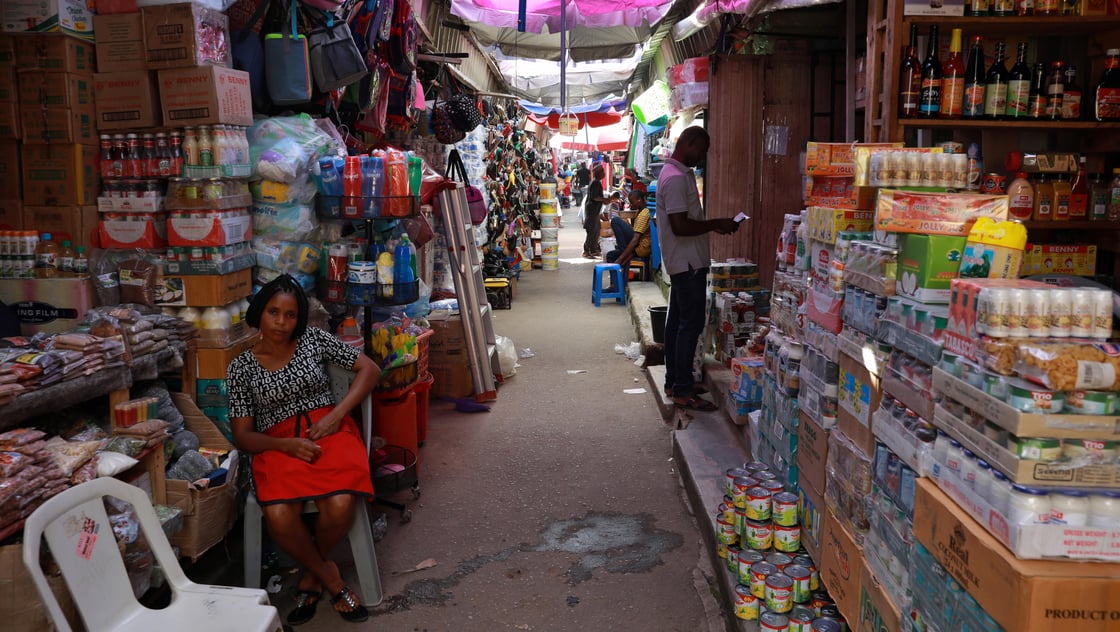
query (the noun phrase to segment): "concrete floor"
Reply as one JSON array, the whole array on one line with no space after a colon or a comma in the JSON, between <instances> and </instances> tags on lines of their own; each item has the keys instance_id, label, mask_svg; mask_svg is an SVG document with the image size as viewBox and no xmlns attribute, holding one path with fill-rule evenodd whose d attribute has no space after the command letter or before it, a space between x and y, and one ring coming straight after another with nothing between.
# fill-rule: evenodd
<instances>
[{"instance_id":1,"label":"concrete floor","mask_svg":"<svg viewBox=\"0 0 1120 632\"><path fill-rule=\"evenodd\" d=\"M681 484L715 489L723 469L744 460L722 412L680 419L652 386L648 372L614 349L644 338L643 347L652 354L646 305L665 303L654 283L632 284L627 307L610 300L597 309L591 302L591 261L580 259L583 232L573 211L568 211L560 232L560 270L523 272L511 311L495 311L495 330L533 355L520 360L516 375L502 385L489 413L460 414L448 403L432 399L427 442L419 452L421 498L400 494L414 512L409 524L389 509L389 530L377 547L385 598L367 623L347 626L324 600L314 621L300 628L308 631L340 629L405 631L598 630L713 631L728 629L724 569L713 573L711 508ZM675 442L673 427L690 426L689 434L699 438L714 431L726 454L716 459L702 456L710 447L703 441ZM283 616L290 609L296 574L283 574L284 589L271 597ZM354 576L344 544L336 557L348 577ZM678 467L690 452L708 468ZM233 562L222 573L239 581L241 569ZM219 558L240 560L236 542ZM414 572L408 571L429 558L437 565ZM695 520L692 505L705 515Z\"/></svg>"}]
</instances>

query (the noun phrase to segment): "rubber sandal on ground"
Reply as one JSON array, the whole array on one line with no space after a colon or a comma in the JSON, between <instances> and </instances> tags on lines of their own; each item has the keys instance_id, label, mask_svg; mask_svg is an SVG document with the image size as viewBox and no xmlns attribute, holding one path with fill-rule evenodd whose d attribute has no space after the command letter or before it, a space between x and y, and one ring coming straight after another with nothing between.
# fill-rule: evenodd
<instances>
[{"instance_id":1,"label":"rubber sandal on ground","mask_svg":"<svg viewBox=\"0 0 1120 632\"><path fill-rule=\"evenodd\" d=\"M356 623L368 620L368 610L360 603L352 590L345 585L331 600L331 605L337 605L341 602L351 609L347 611L339 611L336 607L336 611L346 622Z\"/></svg>"},{"instance_id":2,"label":"rubber sandal on ground","mask_svg":"<svg viewBox=\"0 0 1120 632\"><path fill-rule=\"evenodd\" d=\"M674 406L681 409L710 412L718 409L716 405L712 402L701 398L697 396L692 396L681 402L673 400Z\"/></svg>"},{"instance_id":3,"label":"rubber sandal on ground","mask_svg":"<svg viewBox=\"0 0 1120 632\"><path fill-rule=\"evenodd\" d=\"M286 616L286 622L292 626L296 626L304 624L310 621L314 618L322 593L321 591L299 590L296 594L296 607Z\"/></svg>"},{"instance_id":4,"label":"rubber sandal on ground","mask_svg":"<svg viewBox=\"0 0 1120 632\"><path fill-rule=\"evenodd\" d=\"M709 393L708 389L701 385L694 385L692 388L692 394L696 396L703 395ZM672 397L672 389L668 388L664 388L664 392L667 397Z\"/></svg>"}]
</instances>

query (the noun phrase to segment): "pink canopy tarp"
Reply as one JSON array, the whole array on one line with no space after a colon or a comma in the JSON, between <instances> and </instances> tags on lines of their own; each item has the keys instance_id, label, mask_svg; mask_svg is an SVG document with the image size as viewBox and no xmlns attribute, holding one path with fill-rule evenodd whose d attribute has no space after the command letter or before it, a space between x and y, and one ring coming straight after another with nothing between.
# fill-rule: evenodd
<instances>
[{"instance_id":1,"label":"pink canopy tarp","mask_svg":"<svg viewBox=\"0 0 1120 632\"><path fill-rule=\"evenodd\" d=\"M577 25L593 28L603 28L624 26L633 27L654 25L666 14L673 4L672 0L526 0L525 33L559 32L560 28L560 14L562 3L567 5L566 23L569 29ZM519 0L452 0L452 13L465 20L503 28L517 28L519 19Z\"/></svg>"},{"instance_id":2,"label":"pink canopy tarp","mask_svg":"<svg viewBox=\"0 0 1120 632\"><path fill-rule=\"evenodd\" d=\"M616 124L600 127L590 127L580 130L575 137L555 135L549 140L550 147L568 151L599 151L603 152L612 151L624 151L628 149L631 134L631 130L628 122L624 121Z\"/></svg>"}]
</instances>

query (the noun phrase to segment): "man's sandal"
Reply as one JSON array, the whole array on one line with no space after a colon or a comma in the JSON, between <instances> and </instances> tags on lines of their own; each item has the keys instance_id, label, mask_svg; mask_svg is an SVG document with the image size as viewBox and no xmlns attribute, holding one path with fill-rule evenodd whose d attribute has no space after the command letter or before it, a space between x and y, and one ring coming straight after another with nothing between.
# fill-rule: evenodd
<instances>
[{"instance_id":1,"label":"man's sandal","mask_svg":"<svg viewBox=\"0 0 1120 632\"><path fill-rule=\"evenodd\" d=\"M337 606L340 602L351 608L346 611L335 610L345 621L353 623L362 622L368 620L368 611L359 601L356 595L348 586L344 586L338 593L331 598L331 604Z\"/></svg>"},{"instance_id":2,"label":"man's sandal","mask_svg":"<svg viewBox=\"0 0 1120 632\"><path fill-rule=\"evenodd\" d=\"M680 409L709 412L718 410L717 406L712 401L706 400L694 395L681 402L673 400L674 406Z\"/></svg>"}]
</instances>

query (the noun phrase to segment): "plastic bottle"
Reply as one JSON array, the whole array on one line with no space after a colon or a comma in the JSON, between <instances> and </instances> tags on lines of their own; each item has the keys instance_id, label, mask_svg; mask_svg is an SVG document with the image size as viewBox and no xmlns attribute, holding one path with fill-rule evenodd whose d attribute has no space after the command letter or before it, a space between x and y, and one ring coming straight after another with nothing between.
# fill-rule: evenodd
<instances>
[{"instance_id":1,"label":"plastic bottle","mask_svg":"<svg viewBox=\"0 0 1120 632\"><path fill-rule=\"evenodd\" d=\"M360 157L360 165L362 205L362 212L364 217L377 217L377 211L378 207L376 198L377 194L377 180L373 165L373 157L364 155Z\"/></svg>"},{"instance_id":2,"label":"plastic bottle","mask_svg":"<svg viewBox=\"0 0 1120 632\"><path fill-rule=\"evenodd\" d=\"M1113 178L1109 186L1109 199L1107 207L1107 211L1105 219L1108 221L1120 221L1120 168L1113 168Z\"/></svg>"},{"instance_id":3,"label":"plastic bottle","mask_svg":"<svg viewBox=\"0 0 1120 632\"><path fill-rule=\"evenodd\" d=\"M178 316L181 319L191 324L195 329L202 329L202 315L200 311L193 307L186 307L179 311Z\"/></svg>"},{"instance_id":4,"label":"plastic bottle","mask_svg":"<svg viewBox=\"0 0 1120 632\"><path fill-rule=\"evenodd\" d=\"M1086 158L1083 154L1079 160L1079 167L1073 179L1071 186L1071 193L1069 209L1069 216L1071 220L1084 220L1087 216L1089 193L1088 178L1086 170Z\"/></svg>"},{"instance_id":5,"label":"plastic bottle","mask_svg":"<svg viewBox=\"0 0 1120 632\"><path fill-rule=\"evenodd\" d=\"M350 156L346 158L342 179L343 193L345 197L342 201L343 213L344 217L356 218L360 216L359 212L361 199L361 165L360 158L356 156Z\"/></svg>"},{"instance_id":6,"label":"plastic bottle","mask_svg":"<svg viewBox=\"0 0 1120 632\"><path fill-rule=\"evenodd\" d=\"M82 278L87 278L89 275L89 262L85 252L85 246L77 246L75 250L75 254L73 262L73 272L75 277Z\"/></svg>"},{"instance_id":7,"label":"plastic bottle","mask_svg":"<svg viewBox=\"0 0 1120 632\"><path fill-rule=\"evenodd\" d=\"M320 172L319 181L319 188L321 193L328 196L341 196L343 193L343 184L337 167L333 159L329 158L324 158L319 161Z\"/></svg>"},{"instance_id":8,"label":"plastic bottle","mask_svg":"<svg viewBox=\"0 0 1120 632\"><path fill-rule=\"evenodd\" d=\"M200 164L198 139L194 127L186 127L184 131L185 136L182 145L181 150L183 154L183 164L187 166L196 166Z\"/></svg>"},{"instance_id":9,"label":"plastic bottle","mask_svg":"<svg viewBox=\"0 0 1120 632\"><path fill-rule=\"evenodd\" d=\"M173 131L170 136L169 146L170 164L170 175L176 177L182 175L182 167L184 163L183 142L183 136L177 131Z\"/></svg>"},{"instance_id":10,"label":"plastic bottle","mask_svg":"<svg viewBox=\"0 0 1120 632\"><path fill-rule=\"evenodd\" d=\"M1061 117L1062 120L1080 120L1082 117L1082 104L1083 94L1077 80L1077 69L1075 65L1071 64L1065 68L1063 100L1062 98Z\"/></svg>"},{"instance_id":11,"label":"plastic bottle","mask_svg":"<svg viewBox=\"0 0 1120 632\"><path fill-rule=\"evenodd\" d=\"M394 289L395 267L394 255L392 251L388 250L379 253L377 261L377 279L379 286L379 296L386 298L392 298L394 295Z\"/></svg>"},{"instance_id":12,"label":"plastic bottle","mask_svg":"<svg viewBox=\"0 0 1120 632\"><path fill-rule=\"evenodd\" d=\"M943 65L942 72L941 101L939 109L939 117L953 119L960 118L964 97L965 75L965 67L962 57L962 29L952 29L950 46L948 58Z\"/></svg>"},{"instance_id":13,"label":"plastic bottle","mask_svg":"<svg viewBox=\"0 0 1120 632\"><path fill-rule=\"evenodd\" d=\"M423 162L420 157L410 152L407 159L408 163L408 174L410 193L413 196L419 198L423 174Z\"/></svg>"},{"instance_id":14,"label":"plastic bottle","mask_svg":"<svg viewBox=\"0 0 1120 632\"><path fill-rule=\"evenodd\" d=\"M410 302L415 300L415 294L414 283L416 279L413 263L414 252L407 235L403 233L394 253L394 282L397 302Z\"/></svg>"},{"instance_id":15,"label":"plastic bottle","mask_svg":"<svg viewBox=\"0 0 1120 632\"><path fill-rule=\"evenodd\" d=\"M198 137L197 141L198 149L198 164L201 166L214 166L214 149L209 127L205 126L200 126L198 132Z\"/></svg>"},{"instance_id":16,"label":"plastic bottle","mask_svg":"<svg viewBox=\"0 0 1120 632\"><path fill-rule=\"evenodd\" d=\"M1034 187L1035 196L1033 218L1036 221L1051 221L1053 218L1054 188L1052 183L1047 180L1045 174L1039 174Z\"/></svg>"},{"instance_id":17,"label":"plastic bottle","mask_svg":"<svg viewBox=\"0 0 1120 632\"><path fill-rule=\"evenodd\" d=\"M59 275L57 271L59 250L57 245L53 242L51 233L42 233L40 240L35 252L35 278L54 278Z\"/></svg>"},{"instance_id":18,"label":"plastic bottle","mask_svg":"<svg viewBox=\"0 0 1120 632\"><path fill-rule=\"evenodd\" d=\"M1109 48L1107 54L1104 74L1094 90L1093 115L1096 121L1111 121L1120 120L1120 48Z\"/></svg>"},{"instance_id":19,"label":"plastic bottle","mask_svg":"<svg viewBox=\"0 0 1120 632\"><path fill-rule=\"evenodd\" d=\"M58 277L69 278L74 277L74 251L72 248L70 240L62 240L61 247L57 261Z\"/></svg>"},{"instance_id":20,"label":"plastic bottle","mask_svg":"<svg viewBox=\"0 0 1120 632\"><path fill-rule=\"evenodd\" d=\"M1089 191L1088 219L1092 221L1104 221L1107 217L1107 211L1111 192L1110 185L1105 179L1104 174L1094 173L1091 177Z\"/></svg>"},{"instance_id":21,"label":"plastic bottle","mask_svg":"<svg viewBox=\"0 0 1120 632\"><path fill-rule=\"evenodd\" d=\"M375 217L380 217L382 213L383 201L383 197L387 194L385 188L385 163L383 157L375 154L370 156L370 177L373 182L372 195L374 196L369 207L369 212Z\"/></svg>"},{"instance_id":22,"label":"plastic bottle","mask_svg":"<svg viewBox=\"0 0 1120 632\"><path fill-rule=\"evenodd\" d=\"M1009 208L1009 219L1027 221L1032 218L1034 207L1034 190L1025 172L1019 172L1008 188Z\"/></svg>"}]
</instances>

